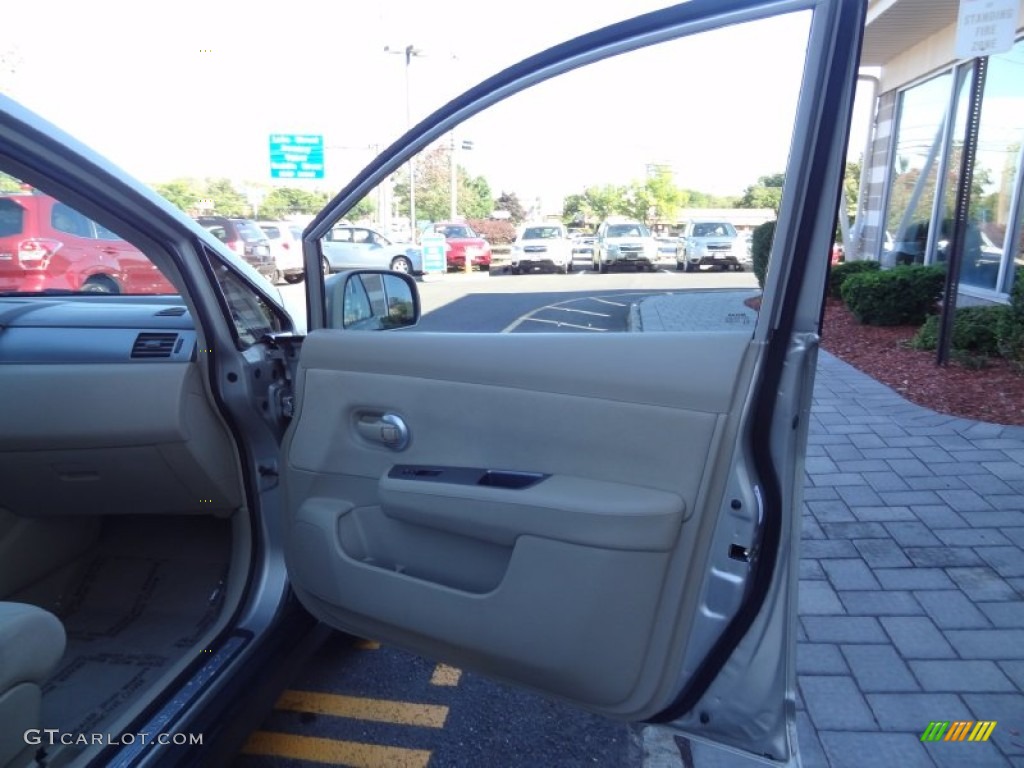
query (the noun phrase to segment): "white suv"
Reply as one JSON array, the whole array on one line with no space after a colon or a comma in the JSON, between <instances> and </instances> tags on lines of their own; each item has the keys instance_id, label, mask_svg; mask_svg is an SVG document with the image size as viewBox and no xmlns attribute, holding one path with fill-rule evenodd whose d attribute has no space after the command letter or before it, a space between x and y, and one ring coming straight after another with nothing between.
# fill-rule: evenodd
<instances>
[{"instance_id":1,"label":"white suv","mask_svg":"<svg viewBox=\"0 0 1024 768\"><path fill-rule=\"evenodd\" d=\"M696 271L705 265L721 271L727 269L742 271L744 262L748 261L747 243L731 223L718 220L693 220L686 223L681 239L683 244L682 256L677 256L677 270Z\"/></svg>"},{"instance_id":2,"label":"white suv","mask_svg":"<svg viewBox=\"0 0 1024 768\"><path fill-rule=\"evenodd\" d=\"M593 264L594 270L606 274L612 266L632 265L639 271L647 270L654 271L658 255L658 243L647 226L641 222L633 220L610 219L603 221L598 230L594 247Z\"/></svg>"},{"instance_id":3,"label":"white suv","mask_svg":"<svg viewBox=\"0 0 1024 768\"><path fill-rule=\"evenodd\" d=\"M557 271L564 274L572 271L573 243L565 226L559 222L539 222L524 225L519 229L516 239L512 247L510 269L515 274L537 270Z\"/></svg>"},{"instance_id":4,"label":"white suv","mask_svg":"<svg viewBox=\"0 0 1024 768\"><path fill-rule=\"evenodd\" d=\"M269 240L271 253L275 260L277 283L282 279L289 284L300 282L304 276L304 269L301 242L302 228L296 224L282 221L260 221L259 226Z\"/></svg>"}]
</instances>

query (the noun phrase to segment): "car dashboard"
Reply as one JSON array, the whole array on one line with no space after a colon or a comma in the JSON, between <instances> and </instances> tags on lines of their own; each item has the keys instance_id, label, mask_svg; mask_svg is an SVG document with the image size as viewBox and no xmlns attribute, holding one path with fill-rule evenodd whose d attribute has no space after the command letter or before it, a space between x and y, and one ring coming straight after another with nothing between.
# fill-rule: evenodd
<instances>
[{"instance_id":1,"label":"car dashboard","mask_svg":"<svg viewBox=\"0 0 1024 768\"><path fill-rule=\"evenodd\" d=\"M0 297L0 451L0 507L19 517L126 514L231 514L243 504L235 446L223 419L214 408L191 314L178 296L150 297L71 295Z\"/></svg>"},{"instance_id":2,"label":"car dashboard","mask_svg":"<svg viewBox=\"0 0 1024 768\"><path fill-rule=\"evenodd\" d=\"M196 360L197 336L188 308L175 297L162 297L158 300L118 296L115 300L104 300L95 296L63 297L41 297L0 298L0 364L21 363L119 363L128 362L151 363L180 363Z\"/></svg>"}]
</instances>

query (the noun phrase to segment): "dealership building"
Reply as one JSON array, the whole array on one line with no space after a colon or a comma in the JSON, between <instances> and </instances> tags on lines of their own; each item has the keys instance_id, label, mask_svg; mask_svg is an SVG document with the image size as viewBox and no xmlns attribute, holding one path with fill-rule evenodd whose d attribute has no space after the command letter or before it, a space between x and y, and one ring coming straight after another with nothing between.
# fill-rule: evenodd
<instances>
[{"instance_id":1,"label":"dealership building","mask_svg":"<svg viewBox=\"0 0 1024 768\"><path fill-rule=\"evenodd\" d=\"M873 0L868 8L861 64L862 90L867 86L875 106L867 142L856 219L847 248L850 257L877 259L888 265L903 263L942 263L948 254L957 196L968 195L970 202L961 270L959 304L1006 302L1016 266L1024 265L1024 172L1024 7L1019 0L964 0L980 14L973 17L971 35L1001 34L1006 41L1012 35L1012 48L983 59L957 56L959 0ZM972 184L961 178L961 160L973 143L975 156ZM972 93L980 101L980 120L968 131ZM976 68L979 82L974 86Z\"/></svg>"}]
</instances>

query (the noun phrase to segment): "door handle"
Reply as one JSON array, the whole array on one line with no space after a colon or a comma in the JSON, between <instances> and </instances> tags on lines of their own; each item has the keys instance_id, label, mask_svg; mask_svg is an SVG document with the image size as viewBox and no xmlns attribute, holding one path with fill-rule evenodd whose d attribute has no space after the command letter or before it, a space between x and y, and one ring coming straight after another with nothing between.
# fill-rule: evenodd
<instances>
[{"instance_id":1,"label":"door handle","mask_svg":"<svg viewBox=\"0 0 1024 768\"><path fill-rule=\"evenodd\" d=\"M357 415L356 425L358 433L364 438L373 442L380 443L393 450L399 451L403 450L408 446L410 439L410 432L404 420L395 413L376 413L362 412Z\"/></svg>"}]
</instances>

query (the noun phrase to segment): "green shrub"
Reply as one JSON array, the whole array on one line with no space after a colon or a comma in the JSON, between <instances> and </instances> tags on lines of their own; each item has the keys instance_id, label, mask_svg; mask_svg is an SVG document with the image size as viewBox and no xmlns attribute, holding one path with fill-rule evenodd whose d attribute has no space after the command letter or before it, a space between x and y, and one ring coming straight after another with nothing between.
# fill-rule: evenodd
<instances>
[{"instance_id":1,"label":"green shrub","mask_svg":"<svg viewBox=\"0 0 1024 768\"><path fill-rule=\"evenodd\" d=\"M997 329L1004 315L1010 311L1006 306L971 306L958 308L955 312L953 330L950 346L953 351L961 353L958 358L965 362L968 357L985 358L1000 355L998 344ZM911 345L916 349L933 350L937 348L940 317L934 314L928 318L911 341Z\"/></svg>"},{"instance_id":2,"label":"green shrub","mask_svg":"<svg viewBox=\"0 0 1024 768\"><path fill-rule=\"evenodd\" d=\"M880 263L874 260L861 260L840 263L831 266L829 274L829 296L838 299L842 299L841 290L842 283L851 275L871 271L879 271Z\"/></svg>"},{"instance_id":3,"label":"green shrub","mask_svg":"<svg viewBox=\"0 0 1024 768\"><path fill-rule=\"evenodd\" d=\"M936 304L942 293L945 279L944 268L937 266L904 266L885 271L868 271L848 276L843 282L841 288L842 299L861 324L888 326L903 325L921 325L928 315L934 312Z\"/></svg>"},{"instance_id":4,"label":"green shrub","mask_svg":"<svg viewBox=\"0 0 1024 768\"><path fill-rule=\"evenodd\" d=\"M776 225L776 221L768 221L753 229L751 245L752 268L760 286L763 290Z\"/></svg>"},{"instance_id":5,"label":"green shrub","mask_svg":"<svg viewBox=\"0 0 1024 768\"><path fill-rule=\"evenodd\" d=\"M940 317L937 315L930 315L910 341L910 346L915 349L927 351L936 349L938 344L938 332Z\"/></svg>"},{"instance_id":6,"label":"green shrub","mask_svg":"<svg viewBox=\"0 0 1024 768\"><path fill-rule=\"evenodd\" d=\"M1017 267L1010 296L1010 305L1007 312L1000 318L996 330L998 348L1002 356L1019 367L1024 367L1024 267Z\"/></svg>"},{"instance_id":7,"label":"green shrub","mask_svg":"<svg viewBox=\"0 0 1024 768\"><path fill-rule=\"evenodd\" d=\"M962 367L972 370L982 370L989 367L990 358L985 355L974 355L967 352L957 350L953 350L951 355L953 360L957 361Z\"/></svg>"}]
</instances>

